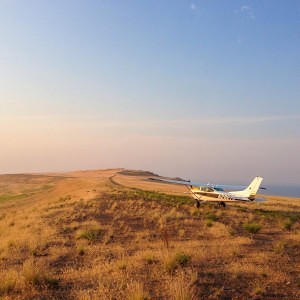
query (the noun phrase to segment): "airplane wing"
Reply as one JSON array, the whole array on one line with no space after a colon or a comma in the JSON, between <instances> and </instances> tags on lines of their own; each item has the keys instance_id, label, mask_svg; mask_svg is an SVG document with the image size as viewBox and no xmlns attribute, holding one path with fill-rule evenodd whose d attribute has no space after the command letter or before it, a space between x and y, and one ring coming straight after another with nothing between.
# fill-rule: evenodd
<instances>
[{"instance_id":1,"label":"airplane wing","mask_svg":"<svg viewBox=\"0 0 300 300\"><path fill-rule=\"evenodd\" d=\"M147 179L149 180L158 181L168 183L179 184L183 185L196 186L200 186L215 187L215 185L207 183L202 182L198 182L187 180L177 180L161 178L153 178L151 177Z\"/></svg>"},{"instance_id":2,"label":"airplane wing","mask_svg":"<svg viewBox=\"0 0 300 300\"><path fill-rule=\"evenodd\" d=\"M246 188L247 188L247 186L235 185L218 185L201 182L195 182L188 180L175 180L160 178L150 178L147 180L157 181L174 184L176 184L188 186L205 186L214 188L218 188L224 190L242 190ZM267 189L264 187L260 187L260 189Z\"/></svg>"},{"instance_id":3,"label":"airplane wing","mask_svg":"<svg viewBox=\"0 0 300 300\"><path fill-rule=\"evenodd\" d=\"M190 186L194 186L205 185L207 184L201 184L189 181L181 180L175 180L160 178L150 178L147 180L156 181L167 183L183 185L188 186L186 185Z\"/></svg>"}]
</instances>

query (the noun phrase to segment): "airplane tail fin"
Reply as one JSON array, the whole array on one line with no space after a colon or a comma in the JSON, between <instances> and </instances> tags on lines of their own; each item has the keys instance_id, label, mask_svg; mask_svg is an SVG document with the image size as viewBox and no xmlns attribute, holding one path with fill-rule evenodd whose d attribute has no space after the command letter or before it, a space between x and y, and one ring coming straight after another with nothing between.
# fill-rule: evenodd
<instances>
[{"instance_id":1,"label":"airplane tail fin","mask_svg":"<svg viewBox=\"0 0 300 300\"><path fill-rule=\"evenodd\" d=\"M256 194L263 179L264 178L259 177L255 177L254 179L246 189L242 191L237 191L232 193L238 194L239 196L248 198L250 200L254 200Z\"/></svg>"}]
</instances>

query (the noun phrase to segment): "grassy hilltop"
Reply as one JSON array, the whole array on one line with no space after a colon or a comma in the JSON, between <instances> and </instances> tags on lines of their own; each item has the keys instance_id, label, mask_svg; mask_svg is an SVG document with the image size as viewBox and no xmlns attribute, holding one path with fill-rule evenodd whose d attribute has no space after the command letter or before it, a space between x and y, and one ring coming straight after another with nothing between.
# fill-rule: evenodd
<instances>
[{"instance_id":1,"label":"grassy hilltop","mask_svg":"<svg viewBox=\"0 0 300 300\"><path fill-rule=\"evenodd\" d=\"M21 174L0 176L0 299L181 299L300 299L300 199L269 196L265 203L230 204L224 209L219 209L216 205L206 204L199 209L193 208L193 202L185 193L185 187L147 181L152 174L148 172L111 169L113 170L84 171L55 174Z\"/></svg>"}]
</instances>

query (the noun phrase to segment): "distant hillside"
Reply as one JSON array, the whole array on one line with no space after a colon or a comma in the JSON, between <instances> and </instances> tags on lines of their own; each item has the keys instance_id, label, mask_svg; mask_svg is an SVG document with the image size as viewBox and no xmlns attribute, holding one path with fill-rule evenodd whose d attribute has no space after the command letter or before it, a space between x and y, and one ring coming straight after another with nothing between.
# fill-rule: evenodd
<instances>
[{"instance_id":1,"label":"distant hillside","mask_svg":"<svg viewBox=\"0 0 300 300\"><path fill-rule=\"evenodd\" d=\"M130 176L160 176L156 174L149 171L137 170L124 170L119 172L118 173L118 174Z\"/></svg>"}]
</instances>

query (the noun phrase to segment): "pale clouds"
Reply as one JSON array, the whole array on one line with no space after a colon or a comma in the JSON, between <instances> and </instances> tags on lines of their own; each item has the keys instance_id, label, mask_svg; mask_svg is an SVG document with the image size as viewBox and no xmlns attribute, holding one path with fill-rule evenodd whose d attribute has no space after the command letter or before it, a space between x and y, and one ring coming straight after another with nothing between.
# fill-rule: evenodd
<instances>
[{"instance_id":1,"label":"pale clouds","mask_svg":"<svg viewBox=\"0 0 300 300\"><path fill-rule=\"evenodd\" d=\"M255 16L254 11L251 7L247 5L243 5L240 9L240 12L244 15L248 17L249 19L254 20L255 20Z\"/></svg>"},{"instance_id":2,"label":"pale clouds","mask_svg":"<svg viewBox=\"0 0 300 300\"><path fill-rule=\"evenodd\" d=\"M198 6L194 3L193 2L190 6L190 9L193 10L197 10L198 8Z\"/></svg>"},{"instance_id":3,"label":"pale clouds","mask_svg":"<svg viewBox=\"0 0 300 300\"><path fill-rule=\"evenodd\" d=\"M4 144L12 146L15 142L15 145L28 144L32 146L39 144L46 144L51 147L66 143L75 146L82 143L90 144L92 140L103 139L112 141L125 137L127 138L140 136L144 137L173 138L183 139L194 138L216 140L222 138L230 139L235 138L240 140L257 138L258 139L271 139L275 137L282 139L293 138L300 139L295 127L300 123L300 116L266 116L232 117L204 117L185 119L146 119L148 120L136 119L112 118L108 119L85 116L38 116L34 117L5 117L0 119L0 126L4 129L0 133L0 138ZM54 142L58 139L59 143Z\"/></svg>"},{"instance_id":4,"label":"pale clouds","mask_svg":"<svg viewBox=\"0 0 300 300\"><path fill-rule=\"evenodd\" d=\"M173 126L177 125L179 126L183 125L188 126L192 125L195 126L203 124L209 124L213 125L222 124L235 124L239 125L246 124L251 124L264 123L278 121L286 121L293 120L300 121L300 115L271 115L257 116L243 117L245 116L237 117L207 117L183 119L146 119L148 120L134 119L127 120L120 117L122 116L117 116L110 118L103 118L80 115L36 115L32 116L3 116L0 121L0 126L3 121L3 125L12 124L17 126L21 124L31 124L35 125L40 124L47 124L49 127L54 125L59 126L63 125L68 126L74 126L76 127L81 126L88 127L93 126L106 128L111 127L124 127L147 126Z\"/></svg>"}]
</instances>

